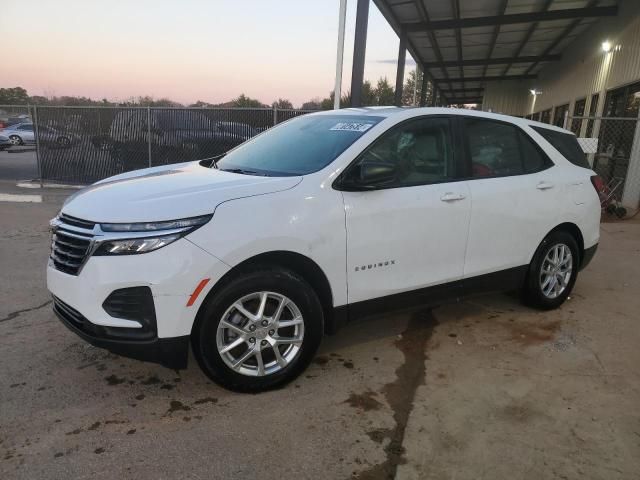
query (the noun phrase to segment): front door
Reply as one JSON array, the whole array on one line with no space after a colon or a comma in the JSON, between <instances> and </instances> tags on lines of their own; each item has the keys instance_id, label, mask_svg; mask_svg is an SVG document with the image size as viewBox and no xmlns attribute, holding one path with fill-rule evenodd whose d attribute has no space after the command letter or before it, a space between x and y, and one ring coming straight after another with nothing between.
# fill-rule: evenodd
<instances>
[{"instance_id":1,"label":"front door","mask_svg":"<svg viewBox=\"0 0 640 480\"><path fill-rule=\"evenodd\" d=\"M346 178L359 176L364 184L343 193L346 216L348 300L350 304L417 290L423 296L405 295L395 298L427 301L428 293L436 290L425 288L462 279L470 211L470 196L467 181L460 181L459 156L454 148L452 120L447 117L428 116L404 122L384 134L359 157L345 173ZM380 183L368 182L363 173L368 165L393 165L396 176Z\"/></svg>"}]
</instances>

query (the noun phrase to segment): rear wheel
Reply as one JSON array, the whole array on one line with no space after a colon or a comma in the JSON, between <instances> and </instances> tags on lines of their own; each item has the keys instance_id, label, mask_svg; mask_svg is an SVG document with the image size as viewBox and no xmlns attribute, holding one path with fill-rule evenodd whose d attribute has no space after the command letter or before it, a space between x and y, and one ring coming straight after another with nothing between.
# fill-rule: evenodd
<instances>
[{"instance_id":1,"label":"rear wheel","mask_svg":"<svg viewBox=\"0 0 640 480\"><path fill-rule=\"evenodd\" d=\"M203 371L215 382L231 390L246 392L257 392L279 387L294 379L307 367L319 345L323 334L323 318L321 305L316 294L306 281L291 271L266 267L254 272L240 275L214 294L208 297L200 310L193 334L193 347L195 355Z\"/></svg>"},{"instance_id":2,"label":"rear wheel","mask_svg":"<svg viewBox=\"0 0 640 480\"><path fill-rule=\"evenodd\" d=\"M524 293L526 302L534 307L542 309L551 309L559 307L567 298L570 294L576 281L579 264L579 251L577 243L572 235L563 231L557 231L549 234L543 241L536 252L530 265Z\"/></svg>"}]
</instances>

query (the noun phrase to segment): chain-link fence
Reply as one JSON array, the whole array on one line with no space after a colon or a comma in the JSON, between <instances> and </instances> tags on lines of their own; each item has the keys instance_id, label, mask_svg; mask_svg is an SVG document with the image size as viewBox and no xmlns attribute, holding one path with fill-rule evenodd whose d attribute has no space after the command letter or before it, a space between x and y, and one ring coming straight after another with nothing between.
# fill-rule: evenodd
<instances>
[{"instance_id":1,"label":"chain-link fence","mask_svg":"<svg viewBox=\"0 0 640 480\"><path fill-rule=\"evenodd\" d=\"M43 180L77 184L87 184L120 173L136 169L206 158L221 154L259 133L281 122L309 112L304 110L260 108L189 108L121 107L68 107L39 106L35 107L19 107L28 113L21 121L33 124L30 132L16 133L24 144L32 142L37 146L40 176ZM17 111L14 107L0 107L0 111L4 110L12 115Z\"/></svg>"},{"instance_id":2,"label":"chain-link fence","mask_svg":"<svg viewBox=\"0 0 640 480\"><path fill-rule=\"evenodd\" d=\"M632 208L637 207L640 196L640 122L638 118L616 117L569 117L567 125L578 137L590 164L595 172L603 178L613 198Z\"/></svg>"}]
</instances>

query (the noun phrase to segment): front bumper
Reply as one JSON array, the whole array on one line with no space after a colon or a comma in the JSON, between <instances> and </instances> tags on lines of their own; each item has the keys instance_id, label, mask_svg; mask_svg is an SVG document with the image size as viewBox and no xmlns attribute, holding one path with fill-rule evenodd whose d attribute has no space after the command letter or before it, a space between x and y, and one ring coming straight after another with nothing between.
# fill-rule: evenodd
<instances>
[{"instance_id":1,"label":"front bumper","mask_svg":"<svg viewBox=\"0 0 640 480\"><path fill-rule=\"evenodd\" d=\"M155 362L174 368L184 368L186 364L189 336L197 313L209 290L230 269L227 265L184 238L158 250L140 255L90 257L78 275L71 275L56 269L50 259L47 269L47 287L54 297L54 312L68 328L85 340L94 345L124 356ZM135 334L144 327L140 322L127 318L120 318L110 315L104 305L106 299L116 290L146 287L151 291L155 320L151 335L144 337ZM203 279L211 279L192 305L188 305L191 294Z\"/></svg>"},{"instance_id":2,"label":"front bumper","mask_svg":"<svg viewBox=\"0 0 640 480\"><path fill-rule=\"evenodd\" d=\"M183 369L187 367L188 359L189 335L162 339L157 337L147 340L124 339L122 335L114 339L109 328L96 325L92 323L76 310L54 296L53 301L53 311L67 328L87 342L97 347L105 349L113 353L126 357L160 364L171 369Z\"/></svg>"}]
</instances>

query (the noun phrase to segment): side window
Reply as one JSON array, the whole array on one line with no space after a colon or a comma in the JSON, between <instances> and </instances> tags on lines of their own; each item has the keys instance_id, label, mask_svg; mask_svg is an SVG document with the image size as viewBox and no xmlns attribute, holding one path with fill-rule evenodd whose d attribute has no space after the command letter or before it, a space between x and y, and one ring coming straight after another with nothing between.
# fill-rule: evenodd
<instances>
[{"instance_id":1,"label":"side window","mask_svg":"<svg viewBox=\"0 0 640 480\"><path fill-rule=\"evenodd\" d=\"M520 152L519 137L519 129L509 124L482 119L466 118L464 122L472 165L472 177L477 178L515 175L524 174L524 168Z\"/></svg>"},{"instance_id":2,"label":"side window","mask_svg":"<svg viewBox=\"0 0 640 480\"><path fill-rule=\"evenodd\" d=\"M24 125L20 127L19 126L19 130L26 131L33 131L33 126L31 125Z\"/></svg>"},{"instance_id":3,"label":"side window","mask_svg":"<svg viewBox=\"0 0 640 480\"><path fill-rule=\"evenodd\" d=\"M423 118L408 122L385 133L369 147L349 169L346 174L345 182L353 186L364 188L392 188L437 183L456 178L450 119L441 117ZM386 177L378 173L387 172Z\"/></svg>"},{"instance_id":4,"label":"side window","mask_svg":"<svg viewBox=\"0 0 640 480\"><path fill-rule=\"evenodd\" d=\"M521 150L525 173L533 173L541 171L553 165L550 159L542 152L540 150L529 136L521 131L519 132L520 138Z\"/></svg>"}]
</instances>

